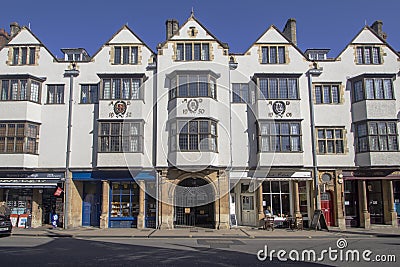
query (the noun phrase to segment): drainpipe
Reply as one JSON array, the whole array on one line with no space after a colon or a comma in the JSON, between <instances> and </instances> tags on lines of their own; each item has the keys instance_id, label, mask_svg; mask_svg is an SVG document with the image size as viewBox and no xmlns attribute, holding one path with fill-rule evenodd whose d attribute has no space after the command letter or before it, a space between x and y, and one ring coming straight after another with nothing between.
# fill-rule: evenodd
<instances>
[{"instance_id":1,"label":"drainpipe","mask_svg":"<svg viewBox=\"0 0 400 267\"><path fill-rule=\"evenodd\" d=\"M66 177L65 182L64 199L65 197L64 206L64 229L68 229L69 217L69 213L70 205L69 200L70 196L69 192L71 184L70 169L69 171L70 165L71 141L72 119L73 94L73 85L74 77L77 77L79 75L79 71L76 68L76 63L72 63L71 69L65 70L64 77L69 77L70 79L69 101L68 106L68 116L67 135L67 139L66 160L65 169Z\"/></svg>"},{"instance_id":2,"label":"drainpipe","mask_svg":"<svg viewBox=\"0 0 400 267\"><path fill-rule=\"evenodd\" d=\"M319 76L322 72L322 68L318 68L317 64L314 62L314 68L308 70L307 74L308 78L308 93L310 113L311 140L312 142L312 152L313 178L315 194L315 210L321 210L320 196L319 193L318 168L316 149L316 132L315 125L314 108L314 104L312 96L312 76Z\"/></svg>"},{"instance_id":3,"label":"drainpipe","mask_svg":"<svg viewBox=\"0 0 400 267\"><path fill-rule=\"evenodd\" d=\"M227 175L228 175L228 197L229 203L228 201L229 215L229 224L230 228L232 228L231 217L231 203L230 176L233 164L233 153L232 149L233 145L232 140L232 103L233 97L232 99L231 80L231 71L236 70L238 66L238 63L234 61L234 60L233 56L229 61L229 83L228 87L229 93L229 101L230 121L229 133L230 135L230 162ZM236 206L236 201L235 200L235 204Z\"/></svg>"}]
</instances>

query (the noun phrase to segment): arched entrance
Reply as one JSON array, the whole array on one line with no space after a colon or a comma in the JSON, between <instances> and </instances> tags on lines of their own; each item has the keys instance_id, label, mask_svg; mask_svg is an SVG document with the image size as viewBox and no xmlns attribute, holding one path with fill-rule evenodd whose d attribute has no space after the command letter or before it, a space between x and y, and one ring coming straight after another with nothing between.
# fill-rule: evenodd
<instances>
[{"instance_id":1,"label":"arched entrance","mask_svg":"<svg viewBox=\"0 0 400 267\"><path fill-rule=\"evenodd\" d=\"M215 227L214 207L215 195L212 185L203 179L199 178L187 178L179 183L175 191L175 226L193 226L211 228Z\"/></svg>"}]
</instances>

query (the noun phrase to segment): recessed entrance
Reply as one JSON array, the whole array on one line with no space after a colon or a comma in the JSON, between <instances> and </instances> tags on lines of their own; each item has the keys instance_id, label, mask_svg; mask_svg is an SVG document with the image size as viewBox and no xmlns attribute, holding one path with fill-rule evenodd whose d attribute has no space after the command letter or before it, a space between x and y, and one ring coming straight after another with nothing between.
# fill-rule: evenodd
<instances>
[{"instance_id":1,"label":"recessed entrance","mask_svg":"<svg viewBox=\"0 0 400 267\"><path fill-rule=\"evenodd\" d=\"M186 226L193 226L209 228L214 228L215 226L214 208L215 194L211 184L200 178L187 178L178 184L175 191L175 226L179 227Z\"/></svg>"}]
</instances>

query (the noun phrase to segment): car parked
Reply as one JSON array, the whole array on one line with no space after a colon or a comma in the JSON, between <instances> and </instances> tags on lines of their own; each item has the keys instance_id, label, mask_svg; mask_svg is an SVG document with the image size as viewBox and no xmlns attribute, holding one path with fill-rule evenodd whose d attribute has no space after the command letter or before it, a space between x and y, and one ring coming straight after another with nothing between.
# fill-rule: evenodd
<instances>
[{"instance_id":1,"label":"car parked","mask_svg":"<svg viewBox=\"0 0 400 267\"><path fill-rule=\"evenodd\" d=\"M4 215L0 215L0 235L11 235L12 229L12 224L9 216Z\"/></svg>"}]
</instances>

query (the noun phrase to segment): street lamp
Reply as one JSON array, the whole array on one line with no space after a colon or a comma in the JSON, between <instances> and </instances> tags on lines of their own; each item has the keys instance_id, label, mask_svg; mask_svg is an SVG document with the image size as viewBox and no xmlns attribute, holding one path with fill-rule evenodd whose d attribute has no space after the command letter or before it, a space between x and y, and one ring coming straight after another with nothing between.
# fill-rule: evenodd
<instances>
[{"instance_id":1,"label":"street lamp","mask_svg":"<svg viewBox=\"0 0 400 267\"><path fill-rule=\"evenodd\" d=\"M70 205L69 202L69 193L71 180L69 168L70 166L71 140L72 118L73 93L73 87L74 77L77 77L79 74L79 70L77 70L77 66L75 62L72 62L68 69L64 73L64 77L68 77L70 78L68 112L67 138L66 160L65 169L66 177L65 181L64 200L64 229L67 229L68 222L69 218L68 213L68 209Z\"/></svg>"}]
</instances>

